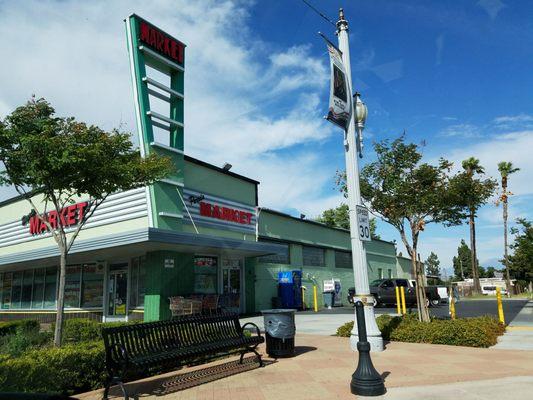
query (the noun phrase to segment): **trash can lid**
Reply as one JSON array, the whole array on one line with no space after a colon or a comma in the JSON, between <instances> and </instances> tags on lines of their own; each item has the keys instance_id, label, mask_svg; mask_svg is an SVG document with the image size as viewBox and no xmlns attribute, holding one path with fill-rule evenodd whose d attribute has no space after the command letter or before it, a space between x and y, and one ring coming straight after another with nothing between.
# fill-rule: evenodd
<instances>
[{"instance_id":1,"label":"trash can lid","mask_svg":"<svg viewBox=\"0 0 533 400\"><path fill-rule=\"evenodd\" d=\"M270 309L268 310L261 310L261 313L266 314L272 314L289 313L294 313L298 310L294 309Z\"/></svg>"}]
</instances>

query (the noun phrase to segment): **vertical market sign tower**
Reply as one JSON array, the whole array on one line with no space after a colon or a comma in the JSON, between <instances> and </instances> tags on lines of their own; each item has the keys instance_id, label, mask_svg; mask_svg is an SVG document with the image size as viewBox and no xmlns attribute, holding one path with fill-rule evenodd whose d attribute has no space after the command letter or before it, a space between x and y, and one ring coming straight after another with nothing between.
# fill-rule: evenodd
<instances>
[{"instance_id":1,"label":"vertical market sign tower","mask_svg":"<svg viewBox=\"0 0 533 400\"><path fill-rule=\"evenodd\" d=\"M184 55L186 45L133 13L125 20L130 66L133 84L136 119L141 155L145 157L154 151L172 158L176 169L172 175L147 187L147 200L150 226L165 229L180 229L182 217L182 204L175 201L177 191L183 197L184 139Z\"/></svg>"}]
</instances>

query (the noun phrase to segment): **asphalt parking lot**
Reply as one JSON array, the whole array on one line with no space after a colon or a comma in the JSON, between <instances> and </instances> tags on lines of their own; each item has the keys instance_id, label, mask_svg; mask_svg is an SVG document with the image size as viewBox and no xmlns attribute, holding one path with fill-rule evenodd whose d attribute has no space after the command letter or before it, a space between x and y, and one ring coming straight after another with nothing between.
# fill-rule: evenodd
<instances>
[{"instance_id":1,"label":"asphalt parking lot","mask_svg":"<svg viewBox=\"0 0 533 400\"><path fill-rule=\"evenodd\" d=\"M457 317L472 317L486 315L498 316L496 299L488 299L486 300L460 300L456 305L456 313ZM527 303L527 299L513 300L504 299L502 303L506 322L510 322ZM321 309L318 313L331 314L354 314L353 306L349 306L335 307L331 309ZM430 307L430 312L434 317L449 317L448 304L442 304L435 307ZM377 307L375 310L376 314L387 314L396 313L396 307ZM313 313L313 311L304 311L303 313Z\"/></svg>"}]
</instances>

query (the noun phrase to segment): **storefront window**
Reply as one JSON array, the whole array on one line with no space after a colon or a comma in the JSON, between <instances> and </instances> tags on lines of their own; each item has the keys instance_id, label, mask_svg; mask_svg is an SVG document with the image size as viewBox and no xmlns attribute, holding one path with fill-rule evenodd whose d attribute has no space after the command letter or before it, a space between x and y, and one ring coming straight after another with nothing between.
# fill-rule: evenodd
<instances>
[{"instance_id":1,"label":"storefront window","mask_svg":"<svg viewBox=\"0 0 533 400\"><path fill-rule=\"evenodd\" d=\"M56 294L57 272L57 267L51 267L47 268L46 267L45 283L44 304L44 308L55 308L56 300Z\"/></svg>"},{"instance_id":2,"label":"storefront window","mask_svg":"<svg viewBox=\"0 0 533 400\"><path fill-rule=\"evenodd\" d=\"M218 261L218 257L200 256L194 256L194 293L207 294L213 294L217 293L217 281Z\"/></svg>"},{"instance_id":3,"label":"storefront window","mask_svg":"<svg viewBox=\"0 0 533 400\"><path fill-rule=\"evenodd\" d=\"M11 303L12 281L12 274L13 273L9 272L3 274L2 296L2 309L10 309L11 307Z\"/></svg>"},{"instance_id":4,"label":"storefront window","mask_svg":"<svg viewBox=\"0 0 533 400\"><path fill-rule=\"evenodd\" d=\"M14 309L20 309L20 305L22 290L22 283L23 273L24 272L20 271L18 272L14 272L13 275L12 289L11 302L11 308Z\"/></svg>"},{"instance_id":5,"label":"storefront window","mask_svg":"<svg viewBox=\"0 0 533 400\"><path fill-rule=\"evenodd\" d=\"M82 292L82 307L102 307L103 303L103 285L104 269L102 265L98 264L83 264L83 278L82 282L83 287Z\"/></svg>"},{"instance_id":6,"label":"storefront window","mask_svg":"<svg viewBox=\"0 0 533 400\"><path fill-rule=\"evenodd\" d=\"M21 302L21 308L25 309L29 309L31 306L33 279L34 270L32 269L30 270L25 270L23 273L22 291Z\"/></svg>"},{"instance_id":7,"label":"storefront window","mask_svg":"<svg viewBox=\"0 0 533 400\"><path fill-rule=\"evenodd\" d=\"M335 254L335 266L338 268L352 268L352 256L351 252L343 251L337 251L336 249Z\"/></svg>"},{"instance_id":8,"label":"storefront window","mask_svg":"<svg viewBox=\"0 0 533 400\"><path fill-rule=\"evenodd\" d=\"M34 271L33 291L32 295L31 308L38 309L43 307L44 286L45 274L45 268L39 268Z\"/></svg>"},{"instance_id":9,"label":"storefront window","mask_svg":"<svg viewBox=\"0 0 533 400\"><path fill-rule=\"evenodd\" d=\"M75 308L79 307L80 299L80 286L81 268L78 264L73 266L66 266L65 286L65 290L64 297L65 307L70 307Z\"/></svg>"},{"instance_id":10,"label":"storefront window","mask_svg":"<svg viewBox=\"0 0 533 400\"><path fill-rule=\"evenodd\" d=\"M302 246L303 260L303 266L324 266L325 262L324 249L322 248L310 246Z\"/></svg>"},{"instance_id":11,"label":"storefront window","mask_svg":"<svg viewBox=\"0 0 533 400\"><path fill-rule=\"evenodd\" d=\"M275 241L271 241L261 240L266 242L275 243L283 246L283 250L280 253L259 257L257 262L262 263L283 264L287 265L290 264L290 258L289 245L287 244Z\"/></svg>"}]
</instances>

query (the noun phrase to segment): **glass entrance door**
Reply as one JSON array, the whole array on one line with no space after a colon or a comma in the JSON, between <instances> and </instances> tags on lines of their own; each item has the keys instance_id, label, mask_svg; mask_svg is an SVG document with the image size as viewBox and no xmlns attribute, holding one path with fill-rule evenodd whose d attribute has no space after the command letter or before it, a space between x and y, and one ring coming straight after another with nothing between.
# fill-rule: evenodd
<instances>
[{"instance_id":1,"label":"glass entrance door","mask_svg":"<svg viewBox=\"0 0 533 400\"><path fill-rule=\"evenodd\" d=\"M242 295L243 289L241 273L242 275L242 259L222 259L222 287L223 305L226 310L232 312L241 312L242 304Z\"/></svg>"},{"instance_id":2,"label":"glass entrance door","mask_svg":"<svg viewBox=\"0 0 533 400\"><path fill-rule=\"evenodd\" d=\"M121 318L126 317L127 313L127 270L114 270L111 268L108 281L108 303L107 316L112 317Z\"/></svg>"}]
</instances>

